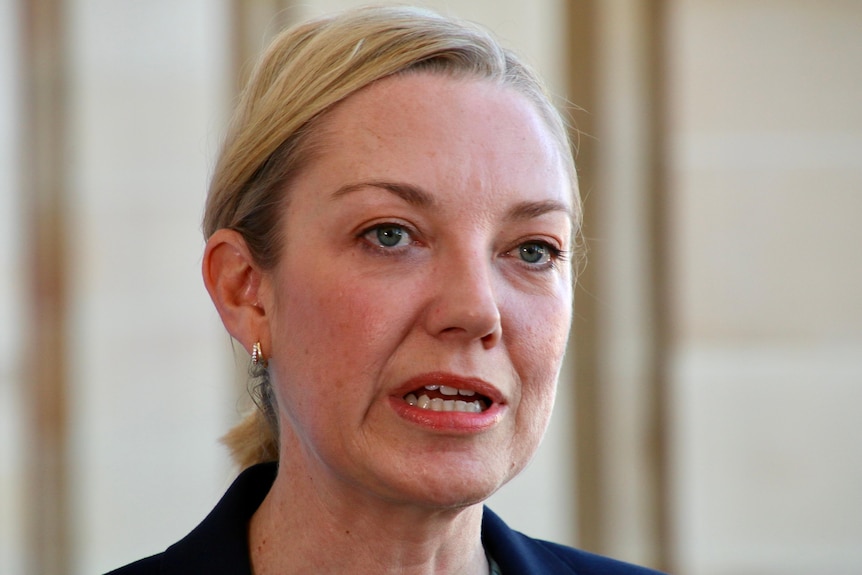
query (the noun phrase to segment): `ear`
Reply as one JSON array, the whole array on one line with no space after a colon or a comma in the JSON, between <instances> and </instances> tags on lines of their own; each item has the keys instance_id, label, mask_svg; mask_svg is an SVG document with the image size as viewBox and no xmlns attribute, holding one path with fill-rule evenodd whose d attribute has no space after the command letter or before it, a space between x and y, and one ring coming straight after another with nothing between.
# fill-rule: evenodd
<instances>
[{"instance_id":1,"label":"ear","mask_svg":"<svg viewBox=\"0 0 862 575\"><path fill-rule=\"evenodd\" d=\"M226 229L218 229L208 240L203 259L202 268L204 283L225 327L232 337L241 343L250 354L253 343L260 341L264 350L270 349L269 317L266 310L270 308L269 278L255 263L244 239L238 232Z\"/></svg>"}]
</instances>

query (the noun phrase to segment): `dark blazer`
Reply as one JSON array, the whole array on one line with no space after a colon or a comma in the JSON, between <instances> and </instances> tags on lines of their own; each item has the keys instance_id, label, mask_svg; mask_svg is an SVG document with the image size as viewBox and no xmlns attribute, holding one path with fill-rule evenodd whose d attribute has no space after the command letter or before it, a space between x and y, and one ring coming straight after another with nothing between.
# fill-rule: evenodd
<instances>
[{"instance_id":1,"label":"dark blazer","mask_svg":"<svg viewBox=\"0 0 862 575\"><path fill-rule=\"evenodd\" d=\"M247 524L267 494L274 480L276 472L276 464L261 464L245 470L234 482L212 512L190 534L161 553L113 571L107 575L251 575L250 558L247 543ZM657 572L552 543L533 539L512 530L494 513L485 507L482 528L482 539L485 549L498 564L503 575L661 575Z\"/></svg>"}]
</instances>

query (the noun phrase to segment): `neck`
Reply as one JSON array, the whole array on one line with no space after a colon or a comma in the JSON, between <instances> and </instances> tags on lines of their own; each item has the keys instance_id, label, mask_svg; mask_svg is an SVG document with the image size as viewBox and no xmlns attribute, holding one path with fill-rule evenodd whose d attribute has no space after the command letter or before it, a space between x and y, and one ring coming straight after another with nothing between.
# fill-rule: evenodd
<instances>
[{"instance_id":1,"label":"neck","mask_svg":"<svg viewBox=\"0 0 862 575\"><path fill-rule=\"evenodd\" d=\"M482 505L478 504L456 509L435 509L376 500L353 493L337 493L320 489L319 483L284 472L283 466L268 496L252 518L249 530L249 542L254 575L309 573L396 573L408 575L486 575L489 569L481 542Z\"/></svg>"}]
</instances>

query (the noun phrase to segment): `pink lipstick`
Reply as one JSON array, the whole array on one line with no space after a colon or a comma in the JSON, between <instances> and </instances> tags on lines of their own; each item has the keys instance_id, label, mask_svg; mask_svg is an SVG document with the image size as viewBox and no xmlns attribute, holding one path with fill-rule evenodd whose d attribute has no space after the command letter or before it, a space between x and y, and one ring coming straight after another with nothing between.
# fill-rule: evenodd
<instances>
[{"instance_id":1,"label":"pink lipstick","mask_svg":"<svg viewBox=\"0 0 862 575\"><path fill-rule=\"evenodd\" d=\"M412 378L399 387L390 398L390 402L398 415L412 423L435 430L458 433L475 433L491 427L499 421L506 407L503 396L497 388L482 379L458 376L450 373L434 372L420 375Z\"/></svg>"}]
</instances>

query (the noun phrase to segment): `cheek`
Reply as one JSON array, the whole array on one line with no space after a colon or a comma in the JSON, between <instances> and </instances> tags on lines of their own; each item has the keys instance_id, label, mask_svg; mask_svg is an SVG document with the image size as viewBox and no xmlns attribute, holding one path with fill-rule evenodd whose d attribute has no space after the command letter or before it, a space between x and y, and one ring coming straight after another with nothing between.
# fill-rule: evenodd
<instances>
[{"instance_id":1,"label":"cheek","mask_svg":"<svg viewBox=\"0 0 862 575\"><path fill-rule=\"evenodd\" d=\"M343 389L359 375L369 376L379 370L380 364L386 361L386 351L399 327L397 319L399 299L381 295L374 285L343 274L305 267L304 271L285 269L280 279L281 285L287 287L278 294L276 317L273 321L274 351L283 366L283 372L298 385L315 385L337 390ZM290 280L301 276L302 281Z\"/></svg>"},{"instance_id":2,"label":"cheek","mask_svg":"<svg viewBox=\"0 0 862 575\"><path fill-rule=\"evenodd\" d=\"M560 297L538 298L527 305L517 305L510 312L511 353L513 364L521 379L522 385L518 410L519 425L524 431L529 430L529 434L541 436L548 422L555 398L557 380L568 338L572 311L570 300L562 293Z\"/></svg>"},{"instance_id":3,"label":"cheek","mask_svg":"<svg viewBox=\"0 0 862 575\"><path fill-rule=\"evenodd\" d=\"M506 308L502 316L508 319L508 326L504 325L504 336L508 328L511 344L516 349L517 361L527 370L555 378L565 352L571 325L572 309L570 290L560 289L558 293L549 294L545 296L529 298L515 296L506 302Z\"/></svg>"}]
</instances>

